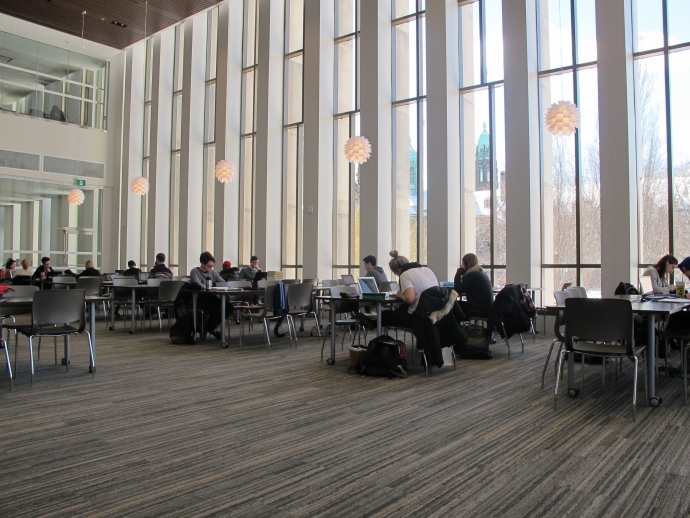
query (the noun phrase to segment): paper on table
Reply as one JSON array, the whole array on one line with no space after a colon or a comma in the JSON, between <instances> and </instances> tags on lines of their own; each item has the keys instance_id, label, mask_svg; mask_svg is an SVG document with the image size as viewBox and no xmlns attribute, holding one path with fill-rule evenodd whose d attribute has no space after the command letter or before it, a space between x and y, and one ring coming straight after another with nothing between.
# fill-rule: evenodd
<instances>
[{"instance_id":1,"label":"paper on table","mask_svg":"<svg viewBox=\"0 0 690 518\"><path fill-rule=\"evenodd\" d=\"M671 302L682 303L686 303L690 302L690 300L682 298L679 298L668 297L656 300L658 302Z\"/></svg>"}]
</instances>

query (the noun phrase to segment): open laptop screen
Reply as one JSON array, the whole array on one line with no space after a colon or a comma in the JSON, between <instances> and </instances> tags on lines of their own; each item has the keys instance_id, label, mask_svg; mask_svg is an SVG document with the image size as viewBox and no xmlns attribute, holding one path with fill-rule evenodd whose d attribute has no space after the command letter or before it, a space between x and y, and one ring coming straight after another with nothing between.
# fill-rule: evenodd
<instances>
[{"instance_id":1,"label":"open laptop screen","mask_svg":"<svg viewBox=\"0 0 690 518\"><path fill-rule=\"evenodd\" d=\"M379 293L378 287L377 287L375 279L370 277L360 277L358 281L359 281L360 286L362 293Z\"/></svg>"},{"instance_id":2,"label":"open laptop screen","mask_svg":"<svg viewBox=\"0 0 690 518\"><path fill-rule=\"evenodd\" d=\"M355 284L355 280L353 276L352 275L343 274L341 277L345 285L348 286L352 284Z\"/></svg>"}]
</instances>

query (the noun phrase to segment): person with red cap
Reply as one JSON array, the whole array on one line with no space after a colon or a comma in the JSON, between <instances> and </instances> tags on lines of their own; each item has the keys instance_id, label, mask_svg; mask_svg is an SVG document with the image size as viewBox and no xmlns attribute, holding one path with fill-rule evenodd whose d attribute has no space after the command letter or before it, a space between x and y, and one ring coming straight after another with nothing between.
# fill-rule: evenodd
<instances>
[{"instance_id":1,"label":"person with red cap","mask_svg":"<svg viewBox=\"0 0 690 518\"><path fill-rule=\"evenodd\" d=\"M233 267L231 262L226 260L222 264L222 269L219 275L226 281L239 280L239 275L240 269L236 267Z\"/></svg>"}]
</instances>

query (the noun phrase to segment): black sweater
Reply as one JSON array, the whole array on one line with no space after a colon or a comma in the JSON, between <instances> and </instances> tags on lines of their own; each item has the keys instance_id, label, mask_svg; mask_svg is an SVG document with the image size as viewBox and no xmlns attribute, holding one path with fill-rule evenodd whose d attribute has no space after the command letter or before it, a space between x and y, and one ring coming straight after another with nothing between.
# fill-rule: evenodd
<instances>
[{"instance_id":1,"label":"black sweater","mask_svg":"<svg viewBox=\"0 0 690 518\"><path fill-rule=\"evenodd\" d=\"M88 277L99 277L100 273L97 269L93 268L87 268L77 275L77 278Z\"/></svg>"},{"instance_id":2,"label":"black sweater","mask_svg":"<svg viewBox=\"0 0 690 518\"><path fill-rule=\"evenodd\" d=\"M461 268L457 270L454 280L454 289L458 294L465 295L467 301L460 303L466 316L489 317L493 302L493 290L491 282L489 278L483 270L475 271L464 276L464 269Z\"/></svg>"}]
</instances>

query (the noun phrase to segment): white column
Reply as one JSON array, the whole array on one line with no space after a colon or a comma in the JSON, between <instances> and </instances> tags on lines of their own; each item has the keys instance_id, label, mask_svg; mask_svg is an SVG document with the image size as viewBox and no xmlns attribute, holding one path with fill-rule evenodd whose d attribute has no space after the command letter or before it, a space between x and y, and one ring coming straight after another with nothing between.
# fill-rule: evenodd
<instances>
[{"instance_id":1,"label":"white column","mask_svg":"<svg viewBox=\"0 0 690 518\"><path fill-rule=\"evenodd\" d=\"M149 175L150 188L148 196L148 236L145 257L147 264L153 264L155 255L160 252L169 254L169 225L171 157L173 74L175 33L174 28L168 28L153 38L153 51L151 97L151 117Z\"/></svg>"},{"instance_id":2,"label":"white column","mask_svg":"<svg viewBox=\"0 0 690 518\"><path fill-rule=\"evenodd\" d=\"M311 100L303 104L304 136L303 244L303 278L328 278L332 277L333 257L333 182L334 170L333 151L334 125L333 121L334 105L334 0L305 0L304 64L304 99Z\"/></svg>"},{"instance_id":3,"label":"white column","mask_svg":"<svg viewBox=\"0 0 690 518\"><path fill-rule=\"evenodd\" d=\"M178 271L182 274L187 274L191 268L197 265L201 249L203 166L205 83L207 24L207 14L203 13L187 20L184 24L184 46L181 150L180 185L180 223Z\"/></svg>"},{"instance_id":4,"label":"white column","mask_svg":"<svg viewBox=\"0 0 690 518\"><path fill-rule=\"evenodd\" d=\"M427 3L427 54L434 57L427 62L427 129L428 229L427 233L428 265L435 273L439 280L452 280L460 262L460 199L461 187L460 183L459 64L458 28L458 5L456 0L438 0Z\"/></svg>"},{"instance_id":5,"label":"white column","mask_svg":"<svg viewBox=\"0 0 690 518\"><path fill-rule=\"evenodd\" d=\"M392 179L392 56L391 2L362 1L361 6L361 18L360 81L361 133L370 140L372 147L372 157L360 168L361 182L360 250L362 257L371 254L377 257L377 262L385 268L389 258L388 254L392 247L393 186Z\"/></svg>"},{"instance_id":6,"label":"white column","mask_svg":"<svg viewBox=\"0 0 690 518\"><path fill-rule=\"evenodd\" d=\"M541 285L540 211L539 111L538 102L536 0L503 0L503 28L505 89L506 189L506 240L507 281L511 283L526 283L535 287Z\"/></svg>"},{"instance_id":7,"label":"white column","mask_svg":"<svg viewBox=\"0 0 690 518\"><path fill-rule=\"evenodd\" d=\"M239 194L240 134L242 65L243 0L230 0L219 5L218 28L216 98L216 117L215 140L216 163L224 159L233 164L238 169L234 182L223 184L215 182L214 227L214 252L218 257L231 258L233 264L239 264L239 233L240 229Z\"/></svg>"},{"instance_id":8,"label":"white column","mask_svg":"<svg viewBox=\"0 0 690 518\"><path fill-rule=\"evenodd\" d=\"M123 242L121 248L120 265L124 265L130 259L140 262L141 231L141 199L130 191L129 186L134 178L141 176L142 172L143 148L144 81L145 71L145 42L142 41L127 49L125 76L123 136L122 155L121 209L122 235Z\"/></svg>"},{"instance_id":9,"label":"white column","mask_svg":"<svg viewBox=\"0 0 690 518\"><path fill-rule=\"evenodd\" d=\"M285 4L284 0L259 0L258 64L256 78L256 129L254 203L254 220L255 254L259 256L263 270L280 270L282 250L282 194L283 103L284 45L284 26Z\"/></svg>"},{"instance_id":10,"label":"white column","mask_svg":"<svg viewBox=\"0 0 690 518\"><path fill-rule=\"evenodd\" d=\"M630 0L609 0L596 2L597 31L599 115L601 193L602 295L609 296L613 294L618 283L622 281L637 285L638 269L637 209L637 173L635 151L634 83L633 76L631 9Z\"/></svg>"}]
</instances>

